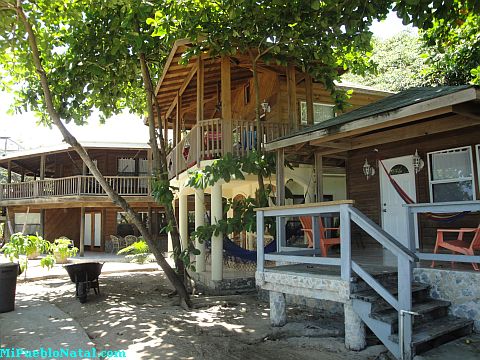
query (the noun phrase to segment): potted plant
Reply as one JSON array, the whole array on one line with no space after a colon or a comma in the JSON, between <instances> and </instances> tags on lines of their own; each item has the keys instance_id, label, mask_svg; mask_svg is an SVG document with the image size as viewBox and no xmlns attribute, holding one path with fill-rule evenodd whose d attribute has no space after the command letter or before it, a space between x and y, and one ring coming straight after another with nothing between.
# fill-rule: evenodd
<instances>
[{"instance_id":1,"label":"potted plant","mask_svg":"<svg viewBox=\"0 0 480 360\"><path fill-rule=\"evenodd\" d=\"M73 245L73 241L66 237L60 237L62 238L55 239L52 245L51 250L54 256L56 263L60 264L64 264L68 262L68 258L76 256L78 249Z\"/></svg>"}]
</instances>

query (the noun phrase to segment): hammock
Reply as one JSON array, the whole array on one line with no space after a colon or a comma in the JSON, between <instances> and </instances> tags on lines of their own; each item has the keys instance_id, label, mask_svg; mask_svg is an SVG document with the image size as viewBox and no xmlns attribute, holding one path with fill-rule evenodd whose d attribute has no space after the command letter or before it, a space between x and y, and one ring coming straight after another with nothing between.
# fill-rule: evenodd
<instances>
[{"instance_id":1,"label":"hammock","mask_svg":"<svg viewBox=\"0 0 480 360\"><path fill-rule=\"evenodd\" d=\"M437 213L439 214L429 212L424 214L429 218L433 220L448 223L455 221L457 219L462 217L471 211L464 211L457 213ZM381 160L378 161L382 166L386 174L392 185L397 192L400 197L404 200L406 204L415 204L415 201L407 194L390 174Z\"/></svg>"},{"instance_id":2,"label":"hammock","mask_svg":"<svg viewBox=\"0 0 480 360\"><path fill-rule=\"evenodd\" d=\"M252 262L257 263L257 251L253 251L247 250L239 246L227 237L224 237L223 244L224 254L224 258L238 262ZM264 252L267 253L276 252L276 239L270 243L264 247Z\"/></svg>"}]
</instances>

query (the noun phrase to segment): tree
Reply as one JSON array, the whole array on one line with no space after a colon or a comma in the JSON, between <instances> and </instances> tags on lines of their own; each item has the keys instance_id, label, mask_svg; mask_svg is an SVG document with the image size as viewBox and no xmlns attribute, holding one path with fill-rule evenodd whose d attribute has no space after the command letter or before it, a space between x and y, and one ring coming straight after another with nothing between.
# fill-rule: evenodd
<instances>
[{"instance_id":1,"label":"tree","mask_svg":"<svg viewBox=\"0 0 480 360\"><path fill-rule=\"evenodd\" d=\"M438 0L433 1L427 0L419 1L399 1L394 8L405 24L411 23L421 29L424 43L431 47L428 58L429 67L426 72L425 80L431 84L451 85L464 84L470 82L480 84L480 2L476 0L450 0L446 1Z\"/></svg>"},{"instance_id":2,"label":"tree","mask_svg":"<svg viewBox=\"0 0 480 360\"><path fill-rule=\"evenodd\" d=\"M128 215L130 221L137 227L180 297L182 305L189 306L190 302L184 283L169 265L163 256L158 245L130 205L111 188L81 145L67 130L61 120L83 123L93 109L97 108L107 117L122 110L128 105L131 111L148 112L151 148L154 155L157 197L166 201L165 205L168 221L174 222L173 207L169 200L173 199L166 177L166 165L164 143L160 137L160 147L157 141L161 133L155 132L153 115L155 103L147 55L154 56L151 51L155 46L143 28L148 8L152 11L151 4L118 0L113 7L118 12L112 15L105 3L86 1L45 1L27 2L8 0L1 0L0 5L2 48L1 65L8 74L4 86L21 85L17 91L17 105L24 100L24 108L29 107L41 114L43 122L57 126L65 140L78 154L113 202L121 207ZM173 225L171 229L174 240L179 244L178 232ZM88 46L76 40L83 36L82 41L90 36ZM88 25L95 25L89 32ZM130 102L131 97L139 102ZM140 101L142 92L145 100ZM179 259L176 264L184 265ZM100 21L86 21L93 19Z\"/></svg>"},{"instance_id":3,"label":"tree","mask_svg":"<svg viewBox=\"0 0 480 360\"><path fill-rule=\"evenodd\" d=\"M425 47L418 36L406 31L404 31L388 39L384 40L373 38L372 43L372 53L370 60L372 65L369 71L363 76L347 73L341 77L344 80L375 87L382 90L393 91L401 91L411 87L420 86L425 85L425 80L421 75L427 67L425 64L425 59L422 55L425 51Z\"/></svg>"}]
</instances>

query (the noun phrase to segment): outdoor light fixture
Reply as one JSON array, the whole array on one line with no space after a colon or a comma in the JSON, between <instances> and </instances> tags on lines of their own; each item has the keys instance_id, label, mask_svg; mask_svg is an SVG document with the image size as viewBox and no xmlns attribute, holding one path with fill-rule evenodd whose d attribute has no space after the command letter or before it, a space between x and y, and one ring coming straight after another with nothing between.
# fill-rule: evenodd
<instances>
[{"instance_id":1,"label":"outdoor light fixture","mask_svg":"<svg viewBox=\"0 0 480 360\"><path fill-rule=\"evenodd\" d=\"M264 113L269 113L271 112L271 108L269 104L266 99L261 103L261 106L263 110Z\"/></svg>"},{"instance_id":2,"label":"outdoor light fixture","mask_svg":"<svg viewBox=\"0 0 480 360\"><path fill-rule=\"evenodd\" d=\"M367 157L363 166L363 173L366 177L368 181L369 179L369 178L375 175L375 171L374 167L371 166L368 162Z\"/></svg>"},{"instance_id":3,"label":"outdoor light fixture","mask_svg":"<svg viewBox=\"0 0 480 360\"><path fill-rule=\"evenodd\" d=\"M424 162L421 158L418 153L418 149L416 149L415 153L412 160L415 173L417 173L423 169L425 163Z\"/></svg>"}]
</instances>

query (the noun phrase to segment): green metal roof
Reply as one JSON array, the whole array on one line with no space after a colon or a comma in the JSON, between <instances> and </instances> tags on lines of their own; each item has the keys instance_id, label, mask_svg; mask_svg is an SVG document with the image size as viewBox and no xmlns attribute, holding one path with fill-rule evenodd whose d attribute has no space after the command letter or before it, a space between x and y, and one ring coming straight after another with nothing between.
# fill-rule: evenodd
<instances>
[{"instance_id":1,"label":"green metal roof","mask_svg":"<svg viewBox=\"0 0 480 360\"><path fill-rule=\"evenodd\" d=\"M439 97L458 92L475 86L471 85L462 85L460 86L419 87L412 88L384 98L373 103L364 106L347 113L332 118L315 125L303 129L286 136L274 140L273 142L284 139L290 138L320 130L343 125L350 122L364 118L375 116L394 111L407 106L416 104Z\"/></svg>"}]
</instances>

